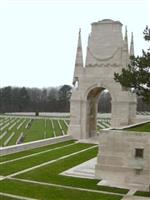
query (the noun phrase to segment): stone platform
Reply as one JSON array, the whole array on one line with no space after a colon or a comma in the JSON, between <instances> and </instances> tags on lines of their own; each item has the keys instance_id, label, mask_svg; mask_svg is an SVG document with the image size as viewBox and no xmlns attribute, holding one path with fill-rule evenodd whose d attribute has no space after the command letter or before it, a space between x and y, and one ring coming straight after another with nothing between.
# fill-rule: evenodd
<instances>
[{"instance_id":1,"label":"stone platform","mask_svg":"<svg viewBox=\"0 0 150 200\"><path fill-rule=\"evenodd\" d=\"M95 179L95 167L97 159L98 158L94 158L81 164L61 173L61 175L76 177L91 179Z\"/></svg>"}]
</instances>

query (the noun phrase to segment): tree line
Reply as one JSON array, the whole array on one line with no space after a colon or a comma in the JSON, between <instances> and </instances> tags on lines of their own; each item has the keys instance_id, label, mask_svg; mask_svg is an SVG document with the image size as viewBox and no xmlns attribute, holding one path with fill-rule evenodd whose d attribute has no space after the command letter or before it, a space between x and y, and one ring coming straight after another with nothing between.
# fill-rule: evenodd
<instances>
[{"instance_id":1,"label":"tree line","mask_svg":"<svg viewBox=\"0 0 150 200\"><path fill-rule=\"evenodd\" d=\"M111 111L111 96L109 92L106 92L104 89L103 93L102 91L99 97L98 106L98 112L105 113L110 113ZM142 97L138 96L137 97L137 110L138 112L142 112L149 111L150 113L150 108L149 103L144 101Z\"/></svg>"},{"instance_id":2,"label":"tree line","mask_svg":"<svg viewBox=\"0 0 150 200\"><path fill-rule=\"evenodd\" d=\"M62 85L64 86L56 87L45 88L41 89L37 88L16 87L11 87L11 86L0 88L0 111L1 113L10 112L69 112L71 91L72 87L68 85Z\"/></svg>"},{"instance_id":3,"label":"tree line","mask_svg":"<svg viewBox=\"0 0 150 200\"><path fill-rule=\"evenodd\" d=\"M45 88L41 89L37 88L15 87L11 87L11 86L0 88L0 113L11 112L69 112L70 110L70 99L71 95L72 87L68 85L62 85L64 86L56 87ZM98 107L98 111L103 113L107 113L111 112L111 96L109 92L103 91L99 97ZM150 111L150 107L144 102L143 102L142 98L138 97L137 111Z\"/></svg>"}]
</instances>

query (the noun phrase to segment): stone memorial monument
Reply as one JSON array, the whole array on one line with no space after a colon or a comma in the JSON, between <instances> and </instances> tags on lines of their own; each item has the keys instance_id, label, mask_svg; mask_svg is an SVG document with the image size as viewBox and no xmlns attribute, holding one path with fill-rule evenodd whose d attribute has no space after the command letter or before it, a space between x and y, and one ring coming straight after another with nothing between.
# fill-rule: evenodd
<instances>
[{"instance_id":1,"label":"stone memorial monument","mask_svg":"<svg viewBox=\"0 0 150 200\"><path fill-rule=\"evenodd\" d=\"M70 114L71 116L70 121L69 132L74 138L79 139L84 139L96 136L97 114L97 108L98 98L100 94L104 89L108 89L111 95L112 114L111 117L111 127L115 128L118 127L134 123L136 116L136 96L132 93L124 88L118 83L114 82L114 72L119 72L129 64L129 57L134 54L133 34L131 40L130 53L128 50L128 41L127 30L125 31L125 35L123 40L122 31L122 25L119 21L115 21L108 19L104 19L104 20L92 23L92 30L89 36L88 41L86 57L85 65L83 59L81 39L81 31L79 31L77 50L75 64L73 83L75 87L74 88L72 94L71 101Z\"/></svg>"},{"instance_id":2,"label":"stone memorial monument","mask_svg":"<svg viewBox=\"0 0 150 200\"><path fill-rule=\"evenodd\" d=\"M133 33L131 37L130 52L128 50L128 43L127 28L123 39L122 33L122 25L119 21L115 21L108 19L104 19L104 20L92 23L92 30L90 36L89 34L85 65L83 62L83 58L81 40L81 32L79 31L78 43L76 57L73 82L74 86L71 99L71 108L70 112L71 118L69 129L69 133L76 139L85 139L94 137L96 135L97 117L97 108L98 98L100 94L104 89L108 89L111 95L112 112L111 119L111 127L116 128L135 123L136 113L136 96L118 83L114 82L114 72L121 72L122 68L126 68L130 61L130 55L134 55ZM95 178L101 180L99 184L103 185L128 188L132 188L142 190L149 190L150 186L150 136L146 133L130 132L126 130L118 131L120 130L102 130L97 138L99 142L99 149L96 166L95 167Z\"/></svg>"}]
</instances>

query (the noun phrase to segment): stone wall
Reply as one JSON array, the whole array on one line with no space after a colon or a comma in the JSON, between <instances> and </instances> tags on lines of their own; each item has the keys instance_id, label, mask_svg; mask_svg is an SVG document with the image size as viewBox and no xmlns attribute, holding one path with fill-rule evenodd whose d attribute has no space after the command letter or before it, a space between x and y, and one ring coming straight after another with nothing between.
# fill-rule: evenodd
<instances>
[{"instance_id":1,"label":"stone wall","mask_svg":"<svg viewBox=\"0 0 150 200\"><path fill-rule=\"evenodd\" d=\"M106 185L126 187L127 188L136 188L142 190L149 190L150 180L150 134L146 132L138 132L122 130L123 131L113 130L102 130L99 139L99 150L96 167L95 174L96 178L101 179L106 183Z\"/></svg>"},{"instance_id":2,"label":"stone wall","mask_svg":"<svg viewBox=\"0 0 150 200\"><path fill-rule=\"evenodd\" d=\"M67 136L61 136L53 138L43 139L45 140L40 140L32 142L21 144L11 146L7 147L1 147L0 150L0 155L5 155L15 153L22 151L23 151L36 148L52 144L56 144L55 143L67 141L72 139L73 138L69 135L65 135Z\"/></svg>"},{"instance_id":3,"label":"stone wall","mask_svg":"<svg viewBox=\"0 0 150 200\"><path fill-rule=\"evenodd\" d=\"M51 112L39 112L39 116L36 116L36 118L39 117L70 117L70 113L62 113L56 112L58 113L54 112L50 113ZM35 117L35 112L14 112L10 113L4 113L6 114L1 116L4 117L5 115L8 116L15 116L19 117L17 116L28 117Z\"/></svg>"}]
</instances>

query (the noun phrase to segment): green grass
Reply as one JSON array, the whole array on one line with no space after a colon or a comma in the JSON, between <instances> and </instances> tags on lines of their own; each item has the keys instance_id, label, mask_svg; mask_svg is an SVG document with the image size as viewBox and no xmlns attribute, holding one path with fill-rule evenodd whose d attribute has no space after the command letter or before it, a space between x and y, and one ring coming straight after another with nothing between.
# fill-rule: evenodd
<instances>
[{"instance_id":1,"label":"green grass","mask_svg":"<svg viewBox=\"0 0 150 200\"><path fill-rule=\"evenodd\" d=\"M0 146L4 146L4 143L8 138L14 129L13 127L12 130L9 130L9 127L11 127L11 125L15 123L15 121L16 123L18 119L16 118L12 118L14 119L9 119L6 124L5 122L1 127L8 123L9 121L10 124L1 131L1 134L5 132L6 130L7 132L7 133L0 141Z\"/></svg>"},{"instance_id":2,"label":"green grass","mask_svg":"<svg viewBox=\"0 0 150 200\"><path fill-rule=\"evenodd\" d=\"M100 180L78 178L60 175L64 171L97 156L98 147L91 149L86 151L58 161L33 170L16 176L16 178L25 179L47 183L65 186L70 186L75 188L73 189L62 188L54 186L42 185L24 182L17 180L6 179L0 182L0 192L4 192L12 194L17 195L44 200L48 199L49 200L92 200L90 199L99 200L119 200L122 198L121 196L106 194L95 192L80 191L75 189L76 188L88 189L102 191L125 194L129 191L127 189L123 189L103 186L98 186L97 184ZM90 144L74 144L74 141L68 141L51 145L9 155L4 156L0 156L0 162L6 161L39 152L51 149L54 150L37 155L9 163L0 165L0 175L8 175L43 163L52 160L59 158L66 155L70 155L70 154L93 146ZM46 138L53 137L53 133L51 119L35 119L32 124L31 128L25 130L26 121L20 129L15 133L19 134L14 136L10 142L9 145L16 141L15 137L17 138L21 131L25 131L26 135L30 141L32 141L44 138L44 133L46 130ZM142 125L131 128L126 130L146 132L150 132L150 122ZM57 136L62 135L60 127L59 128L58 120L53 120L54 124L55 132ZM150 192L137 191L134 195L141 196L150 197ZM67 132L67 127L62 118L59 122L65 133ZM0 195L0 199L7 200L12 200L16 198L7 197ZM63 147L57 151L53 149L59 147ZM19 124L18 124L10 131L14 131ZM72 144L74 145L66 147L66 144Z\"/></svg>"},{"instance_id":3,"label":"green grass","mask_svg":"<svg viewBox=\"0 0 150 200\"><path fill-rule=\"evenodd\" d=\"M150 197L150 192L137 191L134 195L148 197Z\"/></svg>"},{"instance_id":4,"label":"green grass","mask_svg":"<svg viewBox=\"0 0 150 200\"><path fill-rule=\"evenodd\" d=\"M0 146L3 146L4 142L6 141L9 136L9 135L8 131L5 136L0 140ZM4 130L3 132L5 132Z\"/></svg>"},{"instance_id":5,"label":"green grass","mask_svg":"<svg viewBox=\"0 0 150 200\"><path fill-rule=\"evenodd\" d=\"M150 123L145 123L145 124L134 126L136 127L127 128L129 129L123 129L125 130L132 131L145 132L149 132L150 134Z\"/></svg>"},{"instance_id":6,"label":"green grass","mask_svg":"<svg viewBox=\"0 0 150 200\"><path fill-rule=\"evenodd\" d=\"M97 186L97 184L99 181L100 180L95 180L79 178L70 177L59 175L62 172L68 169L84 162L94 157L96 157L98 149L99 148L94 148L81 153L62 160L58 161L55 163L50 164L46 166L43 166L40 170L38 169L19 175L16 177L27 179L45 182L57 184L60 184L69 186L86 188L90 189L94 189L112 192L121 193L127 193L128 190L124 189L114 188L102 186Z\"/></svg>"},{"instance_id":7,"label":"green grass","mask_svg":"<svg viewBox=\"0 0 150 200\"><path fill-rule=\"evenodd\" d=\"M20 152L16 153L3 156L0 156L0 162L6 161L18 158L25 156L30 155L34 153L36 153L47 150L63 146L76 142L74 140L70 140L70 141L61 142L54 144L49 145L38 148L33 149Z\"/></svg>"},{"instance_id":8,"label":"green grass","mask_svg":"<svg viewBox=\"0 0 150 200\"><path fill-rule=\"evenodd\" d=\"M55 136L54 135L52 127L52 123L50 119L47 119L46 122L46 138L50 138Z\"/></svg>"},{"instance_id":9,"label":"green grass","mask_svg":"<svg viewBox=\"0 0 150 200\"><path fill-rule=\"evenodd\" d=\"M40 181L44 183L49 183L63 186L63 188L54 186L42 185L26 182L21 182L21 180L7 179L0 181L0 192L5 192L11 194L17 195L44 200L76 200L74 199L83 200L89 200L93 199L100 200L119 200L123 197L121 195L119 196L115 195L115 193L125 194L129 191L125 189L114 188L102 186L98 186L97 184L100 180L77 178L69 177L60 175L60 173L70 168L86 161L97 156L98 148L90 144L77 143L67 147L62 146L62 149L58 150L54 150L35 156L25 159L20 160L10 163L2 165L1 173L4 175L19 171L26 168L34 166L47 161L55 159L60 158L65 155L69 155L72 153L77 152L77 154L57 161L54 163L49 164L25 173L16 176L16 178L20 178L22 179ZM31 150L23 152L11 155L4 156L5 159L11 159L17 156L18 157L28 155ZM81 191L75 189L77 188L88 189L95 190L95 192ZM97 191L113 192L114 195L110 194L106 194L98 193ZM64 145L68 143L72 143L75 141L70 141L62 143L57 144L57 145ZM41 150L45 150L44 147L32 150L38 152ZM72 189L64 188L64 186L72 186ZM78 153L78 151L83 149L87 151ZM55 145L49 145L50 149L54 148ZM86 149L89 147L94 147L91 149ZM6 198L6 200L10 198Z\"/></svg>"},{"instance_id":10,"label":"green grass","mask_svg":"<svg viewBox=\"0 0 150 200\"><path fill-rule=\"evenodd\" d=\"M76 152L89 147L93 145L87 144L73 144L73 146L66 146L64 147L60 150L54 150L40 154L32 156L32 157L25 158L20 160L9 163L3 164L0 167L0 175L9 175L18 171L25 170L23 169L29 168L34 166L39 165L45 162L56 159L62 156L68 155L74 152Z\"/></svg>"},{"instance_id":11,"label":"green grass","mask_svg":"<svg viewBox=\"0 0 150 200\"><path fill-rule=\"evenodd\" d=\"M69 126L70 120L62 117L57 119L49 118L40 118L34 119L30 118L22 118L16 117L18 118L13 117L9 118L10 117L5 117L5 120L3 120L0 122L4 123L0 126L4 126L6 123L10 122L10 124L2 131L0 131L0 135L1 134L5 131L9 132L1 139L0 140L0 146L4 146L4 143L10 135L14 132L15 132L15 134L11 139L6 146L15 145L17 140L22 132L23 132L24 140L23 142L27 142L36 141L38 140L60 136L67 134L68 128L67 123ZM19 130L17 130L18 125L25 119L27 119L26 120ZM10 130L7 129L16 121L18 123ZM25 128L28 123L31 119L32 119L31 124L31 126L27 128ZM53 131L53 127L54 126L54 129ZM52 126L52 124L53 122L53 126ZM60 127L59 125L60 123Z\"/></svg>"},{"instance_id":12,"label":"green grass","mask_svg":"<svg viewBox=\"0 0 150 200\"><path fill-rule=\"evenodd\" d=\"M31 119L26 119L26 120L22 126L18 129L17 130L18 125L22 123L25 119L26 118L8 118L8 121L7 119L0 122L0 123L4 123L1 126L1 127L10 122L10 123L6 128L1 131L0 132L0 136L3 132L7 131L7 134L1 139L0 140L0 146L4 146L4 143L10 135L14 132L15 132L15 134L11 139L6 146L15 145L21 133L23 132L24 138L24 142L29 142L43 139L55 137L53 136L59 136L63 135L63 133L67 134L67 132L68 128L64 122L63 118L59 119L43 118L44 119L32 119L31 126L27 128L25 128L28 123L30 120ZM9 127L15 122L17 122L15 126L10 130L9 131ZM54 131L52 127L52 122L53 122L54 127ZM58 121L60 122L61 126L61 127L59 125ZM62 127L63 131L64 132L62 132L61 128ZM55 135L54 133L55 131Z\"/></svg>"},{"instance_id":13,"label":"green grass","mask_svg":"<svg viewBox=\"0 0 150 200\"><path fill-rule=\"evenodd\" d=\"M68 189L51 186L42 185L30 183L26 183L18 181L12 180L5 180L0 182L1 186L0 187L0 191L7 192L12 194L16 194L22 196L44 200L93 200L119 200L123 197L119 196L113 195L108 194L96 193L91 192Z\"/></svg>"},{"instance_id":14,"label":"green grass","mask_svg":"<svg viewBox=\"0 0 150 200\"><path fill-rule=\"evenodd\" d=\"M0 144L1 142L1 146L3 146L5 141L6 141L9 136L14 132L15 132L15 134L8 143L8 144L5 145L8 146L16 144L18 138L23 131L24 134L26 130L25 127L27 120L28 119L22 118L12 118L12 120L10 120L11 124L3 130L4 133L4 130L8 132L7 133L5 137L1 139ZM9 130L9 127L13 124L15 123L16 121L16 124L11 128L13 129ZM24 120L24 122L20 128L18 130L17 127L23 122Z\"/></svg>"},{"instance_id":15,"label":"green grass","mask_svg":"<svg viewBox=\"0 0 150 200\"><path fill-rule=\"evenodd\" d=\"M15 135L14 136L10 141L7 146L16 144L18 138L22 132L25 134L26 128L25 130L26 122L30 120L27 120L25 121L21 127L17 130L18 125L22 123L25 119L23 118L20 122L19 120L19 124L18 122L15 127L12 128L11 133L15 132Z\"/></svg>"},{"instance_id":16,"label":"green grass","mask_svg":"<svg viewBox=\"0 0 150 200\"><path fill-rule=\"evenodd\" d=\"M63 129L65 134L67 134L68 127L66 125L64 121L65 120L59 120L60 124L61 124L62 128Z\"/></svg>"},{"instance_id":17,"label":"green grass","mask_svg":"<svg viewBox=\"0 0 150 200\"><path fill-rule=\"evenodd\" d=\"M30 129L26 132L25 141L26 142L37 140L44 139L44 133L45 127L44 120L38 119L37 120L33 120L31 128L28 128Z\"/></svg>"},{"instance_id":18,"label":"green grass","mask_svg":"<svg viewBox=\"0 0 150 200\"><path fill-rule=\"evenodd\" d=\"M58 120L53 120L54 127L56 135L57 136L63 135L58 123Z\"/></svg>"},{"instance_id":19,"label":"green grass","mask_svg":"<svg viewBox=\"0 0 150 200\"><path fill-rule=\"evenodd\" d=\"M15 198L14 198L1 195L0 196L0 200L19 200Z\"/></svg>"}]
</instances>

